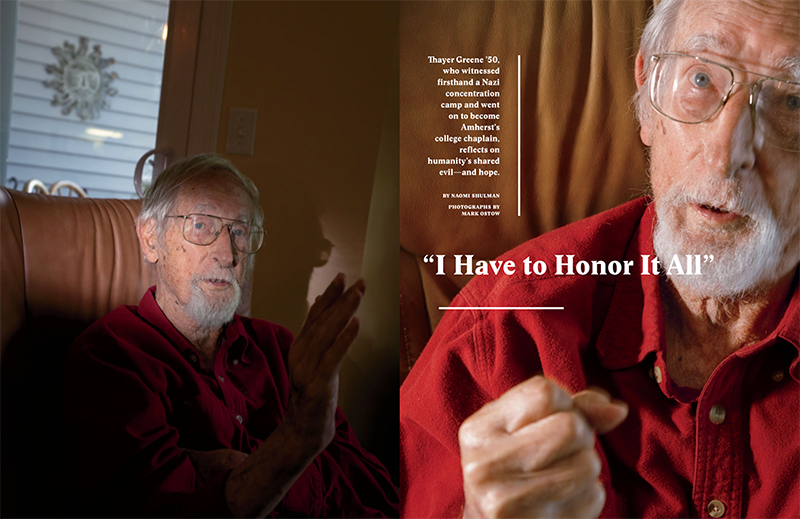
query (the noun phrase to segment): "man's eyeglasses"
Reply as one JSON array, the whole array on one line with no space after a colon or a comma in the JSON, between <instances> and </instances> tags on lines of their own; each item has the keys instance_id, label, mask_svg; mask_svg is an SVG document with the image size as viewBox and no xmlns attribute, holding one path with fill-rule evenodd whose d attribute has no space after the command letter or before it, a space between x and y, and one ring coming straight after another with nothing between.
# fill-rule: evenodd
<instances>
[{"instance_id":1,"label":"man's eyeglasses","mask_svg":"<svg viewBox=\"0 0 800 519\"><path fill-rule=\"evenodd\" d=\"M265 232L261 227L242 221L205 214L193 213L185 215L168 215L169 218L183 218L182 234L185 240L196 245L207 246L212 244L220 235L224 227L228 227L230 237L234 248L239 251L248 254L253 254L261 248ZM224 220L232 223L223 223Z\"/></svg>"},{"instance_id":2,"label":"man's eyeglasses","mask_svg":"<svg viewBox=\"0 0 800 519\"><path fill-rule=\"evenodd\" d=\"M790 81L760 74L698 57L676 52L668 52L649 57L654 66L650 88L650 101L655 110L664 116L681 123L695 124L707 121L722 109L732 94L734 85L749 86L751 117L767 142L776 147L791 152L800 152L800 84ZM733 70L744 72L759 77L754 83L736 82Z\"/></svg>"}]
</instances>

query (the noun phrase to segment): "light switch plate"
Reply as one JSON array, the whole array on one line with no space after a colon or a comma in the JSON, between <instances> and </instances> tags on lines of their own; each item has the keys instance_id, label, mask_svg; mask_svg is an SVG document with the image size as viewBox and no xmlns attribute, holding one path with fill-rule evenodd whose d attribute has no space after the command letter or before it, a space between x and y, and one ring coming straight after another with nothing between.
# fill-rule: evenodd
<instances>
[{"instance_id":1,"label":"light switch plate","mask_svg":"<svg viewBox=\"0 0 800 519\"><path fill-rule=\"evenodd\" d=\"M230 108L226 146L226 153L230 154L253 155L257 114L257 110L253 109L235 108Z\"/></svg>"}]
</instances>

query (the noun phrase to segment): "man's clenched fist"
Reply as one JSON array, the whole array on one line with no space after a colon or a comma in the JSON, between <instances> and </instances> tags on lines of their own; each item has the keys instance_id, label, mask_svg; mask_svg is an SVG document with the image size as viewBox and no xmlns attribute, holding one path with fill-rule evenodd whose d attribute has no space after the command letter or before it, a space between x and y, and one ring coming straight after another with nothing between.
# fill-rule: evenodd
<instances>
[{"instance_id":1,"label":"man's clenched fist","mask_svg":"<svg viewBox=\"0 0 800 519\"><path fill-rule=\"evenodd\" d=\"M605 433L619 425L628 414L627 404L612 401L601 391L589 390L578 393L572 397L553 382L538 375L518 385L465 420L459 431L465 498L464 517L588 517L597 517L602 510L605 500L605 492L598 480L601 464L595 449L594 432Z\"/></svg>"}]
</instances>

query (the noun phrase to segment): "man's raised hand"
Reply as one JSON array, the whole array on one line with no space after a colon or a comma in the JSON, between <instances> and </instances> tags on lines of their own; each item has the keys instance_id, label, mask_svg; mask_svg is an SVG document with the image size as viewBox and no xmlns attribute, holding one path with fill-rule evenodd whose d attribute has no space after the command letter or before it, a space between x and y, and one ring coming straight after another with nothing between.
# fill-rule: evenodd
<instances>
[{"instance_id":1,"label":"man's raised hand","mask_svg":"<svg viewBox=\"0 0 800 519\"><path fill-rule=\"evenodd\" d=\"M286 416L260 447L232 471L225 484L225 499L234 517L264 517L273 511L292 485L318 454L328 446L335 434L335 413L338 399L339 367L358 332L359 324L354 315L359 306L365 290L364 280L358 280L346 291L344 275L339 274L311 307L303 327L290 348L287 361L290 386Z\"/></svg>"},{"instance_id":2,"label":"man's raised hand","mask_svg":"<svg viewBox=\"0 0 800 519\"><path fill-rule=\"evenodd\" d=\"M339 369L348 349L358 334L359 322L354 315L359 306L365 290L365 283L360 279L345 291L345 275L339 274L319 297L311 307L303 327L290 348L288 359L288 371L290 379L289 405L286 418L300 437L308 441L308 447L320 452L332 441L335 430L335 413L338 397Z\"/></svg>"}]
</instances>

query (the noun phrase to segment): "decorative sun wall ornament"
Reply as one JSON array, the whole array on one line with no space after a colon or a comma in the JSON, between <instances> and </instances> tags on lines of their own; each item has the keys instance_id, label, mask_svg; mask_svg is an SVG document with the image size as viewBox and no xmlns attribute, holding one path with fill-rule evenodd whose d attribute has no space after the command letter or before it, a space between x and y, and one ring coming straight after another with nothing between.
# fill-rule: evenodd
<instances>
[{"instance_id":1,"label":"decorative sun wall ornament","mask_svg":"<svg viewBox=\"0 0 800 519\"><path fill-rule=\"evenodd\" d=\"M110 73L104 70L115 62L114 58L102 58L100 45L95 45L92 52L88 54L88 38L82 36L77 50L74 44L65 41L62 47L52 47L52 52L58 59L58 63L45 66L47 73L53 74L56 78L43 82L45 86L56 90L51 105L56 106L63 106L61 113L66 116L74 109L81 120L99 118L100 110L110 106L107 98L117 94L117 90L111 87L110 83L119 76L114 72Z\"/></svg>"}]
</instances>

